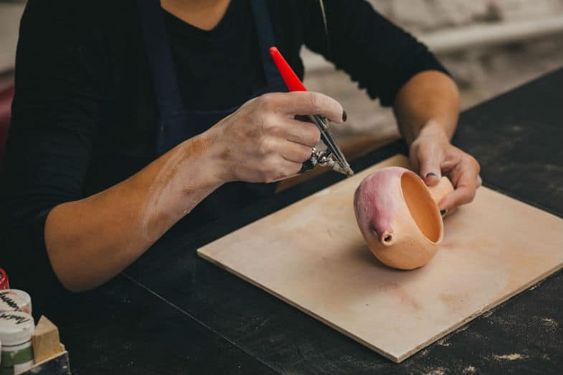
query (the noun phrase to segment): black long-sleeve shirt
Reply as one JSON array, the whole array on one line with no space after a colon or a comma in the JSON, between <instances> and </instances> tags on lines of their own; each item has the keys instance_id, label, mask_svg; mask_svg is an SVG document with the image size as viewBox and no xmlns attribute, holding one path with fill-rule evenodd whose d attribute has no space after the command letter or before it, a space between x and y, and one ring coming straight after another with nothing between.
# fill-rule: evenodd
<instances>
[{"instance_id":1,"label":"black long-sleeve shirt","mask_svg":"<svg viewBox=\"0 0 563 375\"><path fill-rule=\"evenodd\" d=\"M14 285L33 292L41 287L59 285L49 263L43 237L45 220L51 208L63 202L77 200L106 188L128 177L155 158L155 131L157 111L145 54L135 0L30 0L22 19L16 64L16 92L13 107L13 118L0 184L0 265L8 271ZM363 0L325 0L328 28L326 35L318 0L268 0L277 45L301 77L304 71L299 52L303 45L320 54L348 73L373 98L379 98L383 105L391 105L399 88L414 75L425 70L444 70L431 53L411 36L385 19ZM256 33L247 0L232 0L225 17L213 31L204 31L191 26L163 11L170 39L182 96L187 108L200 109L225 108L242 104L253 90L264 83Z\"/></svg>"}]
</instances>

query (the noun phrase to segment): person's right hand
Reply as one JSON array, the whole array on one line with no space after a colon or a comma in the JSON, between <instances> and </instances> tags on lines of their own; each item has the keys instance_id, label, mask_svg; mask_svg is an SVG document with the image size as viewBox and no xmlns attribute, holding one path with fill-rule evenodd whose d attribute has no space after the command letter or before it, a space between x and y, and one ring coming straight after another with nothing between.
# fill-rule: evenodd
<instances>
[{"instance_id":1,"label":"person's right hand","mask_svg":"<svg viewBox=\"0 0 563 375\"><path fill-rule=\"evenodd\" d=\"M345 118L342 106L335 100L322 94L311 92L292 92L290 93L272 93L263 95L247 102L231 115L220 121L207 132L214 152L221 165L220 170L224 182L233 181L258 182L274 182L297 174L305 161L311 157L312 149L319 141L320 133L314 124L296 120L295 115L320 115L336 123L342 123Z\"/></svg>"}]
</instances>

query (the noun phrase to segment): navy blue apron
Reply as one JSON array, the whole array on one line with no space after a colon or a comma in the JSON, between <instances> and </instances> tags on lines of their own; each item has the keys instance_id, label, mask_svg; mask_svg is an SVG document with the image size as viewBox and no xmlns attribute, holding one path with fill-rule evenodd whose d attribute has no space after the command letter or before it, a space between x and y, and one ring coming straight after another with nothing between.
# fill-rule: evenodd
<instances>
[{"instance_id":1,"label":"navy blue apron","mask_svg":"<svg viewBox=\"0 0 563 375\"><path fill-rule=\"evenodd\" d=\"M156 151L158 157L185 140L205 131L222 119L234 112L237 108L220 109L203 111L185 109L179 89L174 62L159 0L139 0L139 11L143 34L144 44L158 107L158 118ZM276 184L255 184L234 182L223 185L208 197L191 212L186 219L195 219L197 223L207 222L217 218L226 213L230 213L274 192ZM272 25L265 0L250 0L261 54L262 63L267 85L260 92L254 93L254 97L267 92L287 91L282 79L269 55L269 47L275 45Z\"/></svg>"}]
</instances>

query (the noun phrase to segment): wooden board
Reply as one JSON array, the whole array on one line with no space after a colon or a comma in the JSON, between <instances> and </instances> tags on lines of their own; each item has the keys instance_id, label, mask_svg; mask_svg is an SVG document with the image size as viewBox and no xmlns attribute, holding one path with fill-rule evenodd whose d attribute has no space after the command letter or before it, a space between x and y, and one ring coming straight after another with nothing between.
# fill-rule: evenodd
<instances>
[{"instance_id":1,"label":"wooden board","mask_svg":"<svg viewBox=\"0 0 563 375\"><path fill-rule=\"evenodd\" d=\"M199 255L278 297L390 359L399 362L488 310L541 280L563 266L563 220L540 210L486 188L480 189L474 202L461 208L446 220L444 241L435 258L425 267L412 271L397 271L385 267L370 254L357 227L352 204L354 191L363 178L378 168L394 165L407 166L405 156L397 155L353 177L338 183L209 244L198 250Z\"/></svg>"}]
</instances>

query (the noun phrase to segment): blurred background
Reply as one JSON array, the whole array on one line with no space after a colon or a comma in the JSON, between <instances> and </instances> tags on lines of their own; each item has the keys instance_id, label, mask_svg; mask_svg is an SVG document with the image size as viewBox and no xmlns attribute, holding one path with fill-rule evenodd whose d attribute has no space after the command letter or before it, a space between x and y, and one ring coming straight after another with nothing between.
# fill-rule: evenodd
<instances>
[{"instance_id":1,"label":"blurred background","mask_svg":"<svg viewBox=\"0 0 563 375\"><path fill-rule=\"evenodd\" d=\"M463 110L563 65L563 0L368 0L380 12L427 44L437 55L453 75L461 90ZM342 73L334 70L333 66L320 57L304 50L303 55L306 68L306 85L312 90L323 92L341 101L349 114L348 125L334 129L344 149L362 153L398 138L397 127L390 110L381 108ZM19 20L26 2L17 0L0 0L0 143L4 140L8 119Z\"/></svg>"},{"instance_id":2,"label":"blurred background","mask_svg":"<svg viewBox=\"0 0 563 375\"><path fill-rule=\"evenodd\" d=\"M504 92L555 69L563 66L563 0L369 0L374 8L427 44L451 73L461 89L462 110L474 105ZM306 84L309 89L323 92L338 99L345 107L350 119L345 127L333 127L345 149L361 153L398 138L399 134L391 110L382 108L349 80L345 73L335 71L333 67L321 58L305 51L304 58L307 69Z\"/></svg>"}]
</instances>

